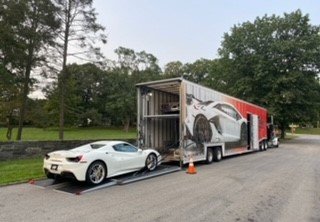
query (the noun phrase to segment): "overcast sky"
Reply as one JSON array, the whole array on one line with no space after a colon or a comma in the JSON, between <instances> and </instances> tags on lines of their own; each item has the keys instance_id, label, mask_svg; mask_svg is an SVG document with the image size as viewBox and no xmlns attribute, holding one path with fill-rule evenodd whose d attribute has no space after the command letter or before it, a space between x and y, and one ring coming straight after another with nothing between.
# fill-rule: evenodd
<instances>
[{"instance_id":1,"label":"overcast sky","mask_svg":"<svg viewBox=\"0 0 320 222\"><path fill-rule=\"evenodd\" d=\"M111 59L115 59L114 49L121 46L139 51L143 50L156 56L159 60L159 64L163 68L165 64L171 61L192 62L201 58L205 58L212 59L217 57L217 51L220 46L222 38L224 33L229 31L232 26L236 24L240 24L247 21L254 21L255 17L274 14L281 15L300 9L303 14L309 14L312 25L320 25L320 0L244 0L225 0L221 1L213 0L94 0L94 6L98 14L98 22L105 26L108 37L108 41L107 45L103 46L103 51L107 58Z\"/></svg>"}]
</instances>

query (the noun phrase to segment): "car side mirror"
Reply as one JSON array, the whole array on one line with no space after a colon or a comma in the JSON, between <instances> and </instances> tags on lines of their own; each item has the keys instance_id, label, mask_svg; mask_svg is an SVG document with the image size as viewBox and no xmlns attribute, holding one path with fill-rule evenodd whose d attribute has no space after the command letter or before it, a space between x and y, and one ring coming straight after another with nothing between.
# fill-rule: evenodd
<instances>
[{"instance_id":1,"label":"car side mirror","mask_svg":"<svg viewBox=\"0 0 320 222\"><path fill-rule=\"evenodd\" d=\"M142 149L139 148L138 151L138 153L142 153Z\"/></svg>"}]
</instances>

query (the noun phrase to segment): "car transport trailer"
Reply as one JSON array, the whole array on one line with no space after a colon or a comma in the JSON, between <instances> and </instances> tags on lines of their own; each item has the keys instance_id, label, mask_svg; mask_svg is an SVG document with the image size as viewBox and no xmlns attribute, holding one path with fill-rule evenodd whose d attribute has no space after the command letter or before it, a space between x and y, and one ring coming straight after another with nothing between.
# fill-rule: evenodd
<instances>
[{"instance_id":1,"label":"car transport trailer","mask_svg":"<svg viewBox=\"0 0 320 222\"><path fill-rule=\"evenodd\" d=\"M182 164L188 163L191 157L195 161L206 161L210 163L213 161L218 161L223 157L260 150L266 150L270 136L268 129L271 125L268 121L267 109L186 80L182 78L174 78L137 84L137 115L138 147L142 149L152 148L158 151L163 157L165 161L178 161Z\"/></svg>"}]
</instances>

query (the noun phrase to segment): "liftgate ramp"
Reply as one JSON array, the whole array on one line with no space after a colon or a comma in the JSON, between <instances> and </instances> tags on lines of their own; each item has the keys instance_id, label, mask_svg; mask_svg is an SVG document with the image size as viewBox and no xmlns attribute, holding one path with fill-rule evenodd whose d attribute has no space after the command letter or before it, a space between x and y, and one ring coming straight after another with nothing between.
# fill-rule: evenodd
<instances>
[{"instance_id":1,"label":"liftgate ramp","mask_svg":"<svg viewBox=\"0 0 320 222\"><path fill-rule=\"evenodd\" d=\"M151 178L175 172L181 170L181 168L177 166L167 165L159 165L156 170L150 172L145 170L141 170L134 173L127 174L115 177L110 179L106 179L102 184L98 185L89 185L84 182L80 182L72 180L56 179L58 180L50 179L40 180L36 181L32 180L28 183L47 189L51 189L56 191L79 195L90 192L117 185L122 185Z\"/></svg>"}]
</instances>

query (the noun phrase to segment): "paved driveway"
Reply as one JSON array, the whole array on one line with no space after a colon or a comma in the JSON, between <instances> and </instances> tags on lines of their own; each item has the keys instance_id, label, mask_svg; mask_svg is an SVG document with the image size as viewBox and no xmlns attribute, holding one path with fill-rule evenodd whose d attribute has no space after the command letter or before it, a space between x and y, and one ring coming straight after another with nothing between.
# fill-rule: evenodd
<instances>
[{"instance_id":1,"label":"paved driveway","mask_svg":"<svg viewBox=\"0 0 320 222\"><path fill-rule=\"evenodd\" d=\"M223 161L209 165L196 164L198 172L196 175L188 175L183 171L143 181L121 186L116 186L78 196L69 194L61 193L27 184L14 185L0 188L0 221L30 221L34 222L39 221L198 221L315 221L320 221L320 136L309 136L305 135L281 145L280 149L270 149L265 152L261 152L224 159Z\"/></svg>"}]
</instances>

